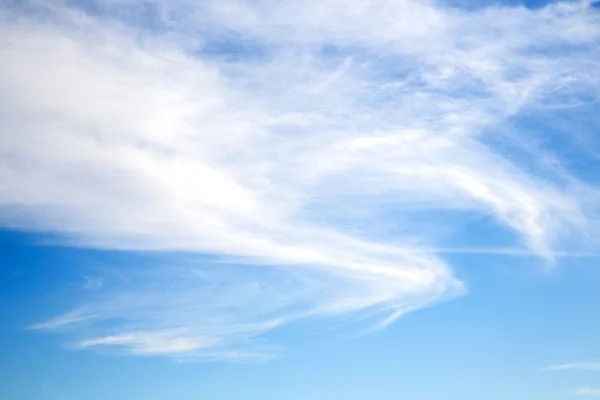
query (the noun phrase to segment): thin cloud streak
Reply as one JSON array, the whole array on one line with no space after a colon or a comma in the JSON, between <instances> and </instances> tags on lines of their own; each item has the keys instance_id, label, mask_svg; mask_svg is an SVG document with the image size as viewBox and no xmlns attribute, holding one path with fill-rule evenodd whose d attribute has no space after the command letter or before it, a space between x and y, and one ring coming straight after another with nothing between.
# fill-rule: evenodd
<instances>
[{"instance_id":1,"label":"thin cloud streak","mask_svg":"<svg viewBox=\"0 0 600 400\"><path fill-rule=\"evenodd\" d=\"M38 329L60 331L73 337L73 347L204 360L269 358L272 348L262 339L267 332L295 321L376 314L384 326L407 313L466 293L441 254L455 252L537 256L550 264L562 256L595 254L598 193L596 185L570 168L559 151L509 125L523 116L540 120L600 95L600 62L595 51L600 41L600 18L595 11L575 3L557 3L534 11L521 7L491 7L470 11L427 2L320 1L267 3L232 0L219 2L157 1L143 3L154 10L162 31L136 25L139 2L127 0L110 1L95 15L62 2L31 1L28 5L51 17L43 19L16 9L0 11L0 33L7 44L0 47L0 90L10 102L0 100L0 114L5 126L0 137L0 224L10 228L61 234L67 245L132 251L178 251L215 256L219 261L183 267L177 264L123 272L129 278L119 283L98 275L100 283L75 310L37 325ZM452 249L440 239L450 228L441 213L484 216L517 238L497 249L471 248L468 236ZM422 224L421 215L428 214L436 223ZM594 140L583 132L577 140Z\"/></svg>"},{"instance_id":2,"label":"thin cloud streak","mask_svg":"<svg viewBox=\"0 0 600 400\"><path fill-rule=\"evenodd\" d=\"M478 254L497 255L514 256L535 257L539 257L539 254L531 250L515 248L424 248L422 249L412 249L406 251L412 251L417 254ZM592 258L599 257L600 253L586 252L551 252L550 255L553 258L560 258L564 257L573 258Z\"/></svg>"},{"instance_id":3,"label":"thin cloud streak","mask_svg":"<svg viewBox=\"0 0 600 400\"><path fill-rule=\"evenodd\" d=\"M578 362L576 363L570 363L551 366L544 369L546 371L558 371L571 370L594 371L600 371L600 363L590 362Z\"/></svg>"},{"instance_id":4,"label":"thin cloud streak","mask_svg":"<svg viewBox=\"0 0 600 400\"><path fill-rule=\"evenodd\" d=\"M581 387L575 390L574 394L581 396L600 396L600 388L596 388L590 387L584 386L586 387Z\"/></svg>"}]
</instances>

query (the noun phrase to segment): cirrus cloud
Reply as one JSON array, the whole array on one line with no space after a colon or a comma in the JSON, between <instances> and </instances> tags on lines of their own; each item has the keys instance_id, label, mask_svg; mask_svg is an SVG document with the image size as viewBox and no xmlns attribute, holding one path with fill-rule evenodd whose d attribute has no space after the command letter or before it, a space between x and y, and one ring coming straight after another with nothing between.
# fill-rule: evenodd
<instances>
[{"instance_id":1,"label":"cirrus cloud","mask_svg":"<svg viewBox=\"0 0 600 400\"><path fill-rule=\"evenodd\" d=\"M572 251L575 240L592 249L598 192L593 178L581 175L559 143L577 146L590 163L597 159L594 137L586 131L539 133L531 127L553 118L564 124L580 112L592 114L600 91L597 46L600 41L600 15L588 5L566 1L538 9L498 6L469 10L428 2L398 1L218 2L144 2L152 11L152 26L135 1L121 0L99 5L94 13L81 6L56 1L27 3L30 8L4 9L1 16L0 115L2 122L0 164L0 221L9 228L60 233L69 245L110 249L175 251L216 256L221 262L152 267L112 286L105 278L97 293L71 311L36 327L75 334L76 348L117 348L127 353L210 359L268 358L270 350L260 338L268 331L298 320L365 314L381 316L382 326L406 313L464 293L464 287L435 249L441 245L437 228L447 229L444 215L470 213L489 216L499 227L512 232L528 251L552 263L557 254ZM433 222L420 224L422 214L430 215Z\"/></svg>"}]
</instances>

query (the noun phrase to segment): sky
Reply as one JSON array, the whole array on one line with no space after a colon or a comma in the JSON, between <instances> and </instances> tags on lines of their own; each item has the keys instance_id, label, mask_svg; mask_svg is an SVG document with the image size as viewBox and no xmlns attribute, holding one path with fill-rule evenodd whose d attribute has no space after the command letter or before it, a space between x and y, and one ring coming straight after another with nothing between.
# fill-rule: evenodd
<instances>
[{"instance_id":1,"label":"sky","mask_svg":"<svg viewBox=\"0 0 600 400\"><path fill-rule=\"evenodd\" d=\"M600 227L600 4L594 1L350 0L0 0L0 398L14 400L371 399L552 400L600 397Z\"/></svg>"}]
</instances>

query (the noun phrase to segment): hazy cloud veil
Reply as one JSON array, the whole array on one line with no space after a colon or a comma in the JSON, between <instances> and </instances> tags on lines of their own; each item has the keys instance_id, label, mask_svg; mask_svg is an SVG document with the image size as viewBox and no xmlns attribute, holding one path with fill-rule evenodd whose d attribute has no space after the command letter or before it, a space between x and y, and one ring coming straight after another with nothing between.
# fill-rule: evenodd
<instances>
[{"instance_id":1,"label":"hazy cloud veil","mask_svg":"<svg viewBox=\"0 0 600 400\"><path fill-rule=\"evenodd\" d=\"M104 249L176 251L213 257L217 262L159 266L130 272L118 283L96 280L92 296L66 313L36 327L70 333L77 347L112 348L131 353L207 359L261 359L271 353L259 336L275 328L297 320L369 314L383 326L405 313L464 293L463 286L440 255L440 230L449 230L447 219L464 212L485 215L520 238L508 247L534 253L550 265L560 253L594 249L598 177L581 174L578 165L596 163L597 102L600 95L600 13L591 2L559 2L536 8L399 0L216 1L116 0L101 2L33 0L0 11L0 122L0 221L5 227L61 234L67 244ZM455 245L479 252L467 241Z\"/></svg>"}]
</instances>

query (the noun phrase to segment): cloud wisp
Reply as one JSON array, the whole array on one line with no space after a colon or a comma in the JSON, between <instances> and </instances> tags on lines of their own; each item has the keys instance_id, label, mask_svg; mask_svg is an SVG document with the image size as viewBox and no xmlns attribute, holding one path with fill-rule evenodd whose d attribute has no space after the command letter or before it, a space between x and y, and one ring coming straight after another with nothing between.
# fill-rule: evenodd
<instances>
[{"instance_id":1,"label":"cloud wisp","mask_svg":"<svg viewBox=\"0 0 600 400\"><path fill-rule=\"evenodd\" d=\"M574 394L581 396L587 396L600 397L600 388L596 388L584 386L579 388L574 391Z\"/></svg>"},{"instance_id":2,"label":"cloud wisp","mask_svg":"<svg viewBox=\"0 0 600 400\"><path fill-rule=\"evenodd\" d=\"M550 366L543 369L543 371L549 372L564 371L579 371L600 372L600 363L596 362L573 362L571 363L559 364ZM600 396L600 388L596 388L587 386L582 386L573 391L573 394L581 396Z\"/></svg>"},{"instance_id":3,"label":"cloud wisp","mask_svg":"<svg viewBox=\"0 0 600 400\"><path fill-rule=\"evenodd\" d=\"M544 369L544 371L560 371L568 370L591 371L600 371L600 363L594 362L577 362L575 363L569 363L551 366Z\"/></svg>"},{"instance_id":4,"label":"cloud wisp","mask_svg":"<svg viewBox=\"0 0 600 400\"><path fill-rule=\"evenodd\" d=\"M600 58L595 50L600 42L600 15L584 3L556 3L540 9L495 6L472 11L431 2L395 1L336 1L278 2L231 0L215 2L145 1L153 16L151 22L135 0L114 0L92 12L60 1L29 1L26 7L0 10L1 103L0 224L10 228L61 234L68 245L138 251L173 251L217 257L219 261L122 271L129 276L116 285L101 277L88 300L66 314L40 324L36 328L71 332L75 348L118 349L126 353L209 359L249 359L270 357L269 345L261 338L272 329L303 319L376 314L384 326L405 313L463 294L465 289L438 252L449 215L484 214L524 248L551 263L558 254L593 250L598 194L595 179L581 174L565 149L565 142L592 163L598 157L595 138L583 128L576 132L547 129L542 141L533 126L569 124L574 115L593 115L600 91Z\"/></svg>"}]
</instances>

